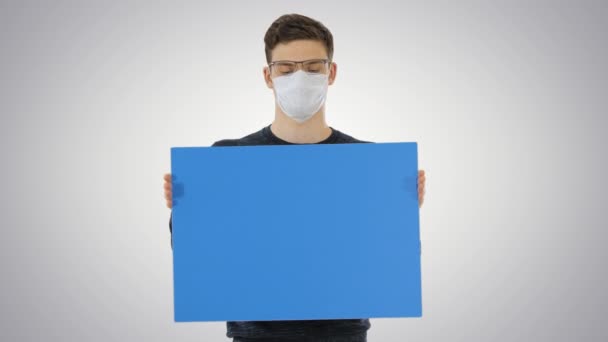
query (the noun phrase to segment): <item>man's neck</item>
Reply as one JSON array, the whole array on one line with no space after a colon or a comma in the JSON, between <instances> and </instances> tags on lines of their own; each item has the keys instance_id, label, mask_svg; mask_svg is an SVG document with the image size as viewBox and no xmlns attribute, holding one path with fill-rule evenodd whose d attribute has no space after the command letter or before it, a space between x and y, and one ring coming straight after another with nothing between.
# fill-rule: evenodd
<instances>
[{"instance_id":1,"label":"man's neck","mask_svg":"<svg viewBox=\"0 0 608 342\"><path fill-rule=\"evenodd\" d=\"M272 133L281 139L291 143L301 144L308 143L316 143L326 139L331 135L332 130L325 121L324 105L319 112L305 122L298 123L285 115L278 107L275 113L275 119L271 125L271 129Z\"/></svg>"}]
</instances>

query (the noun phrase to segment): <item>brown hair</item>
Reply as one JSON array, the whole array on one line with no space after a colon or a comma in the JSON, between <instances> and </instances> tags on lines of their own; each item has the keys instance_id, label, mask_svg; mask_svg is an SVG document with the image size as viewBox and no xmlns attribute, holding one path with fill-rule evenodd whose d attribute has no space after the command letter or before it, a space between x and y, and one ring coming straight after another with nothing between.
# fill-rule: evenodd
<instances>
[{"instance_id":1,"label":"brown hair","mask_svg":"<svg viewBox=\"0 0 608 342\"><path fill-rule=\"evenodd\" d=\"M320 22L309 17L297 14L285 14L274 21L268 29L264 38L266 59L269 64L271 61L271 52L279 43L287 43L295 40L304 39L310 39L322 42L325 46L329 60L331 61L333 57L333 37L330 31Z\"/></svg>"}]
</instances>

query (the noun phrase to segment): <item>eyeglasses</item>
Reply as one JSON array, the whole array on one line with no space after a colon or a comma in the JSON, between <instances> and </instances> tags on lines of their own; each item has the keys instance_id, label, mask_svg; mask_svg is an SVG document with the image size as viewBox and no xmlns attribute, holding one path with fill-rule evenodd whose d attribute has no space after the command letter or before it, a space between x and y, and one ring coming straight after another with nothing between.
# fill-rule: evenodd
<instances>
[{"instance_id":1,"label":"eyeglasses","mask_svg":"<svg viewBox=\"0 0 608 342\"><path fill-rule=\"evenodd\" d=\"M310 59L312 60L298 61L275 61L268 64L271 74L278 75L286 75L290 74L294 72L298 69L298 64L302 65L301 69L304 71L309 73L320 74L326 73L329 67L329 59Z\"/></svg>"}]
</instances>

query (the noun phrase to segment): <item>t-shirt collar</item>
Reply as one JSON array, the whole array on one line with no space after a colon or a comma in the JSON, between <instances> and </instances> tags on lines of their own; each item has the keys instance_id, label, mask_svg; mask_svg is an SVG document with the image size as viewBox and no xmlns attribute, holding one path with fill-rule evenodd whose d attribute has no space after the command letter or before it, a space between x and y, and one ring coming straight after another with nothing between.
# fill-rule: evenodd
<instances>
[{"instance_id":1,"label":"t-shirt collar","mask_svg":"<svg viewBox=\"0 0 608 342\"><path fill-rule=\"evenodd\" d=\"M273 133L271 129L271 123L262 129L264 136L276 144L299 145L299 144L286 141L280 138ZM313 144L326 144L331 143L335 141L338 135L338 131L330 126L331 132L330 136L323 140Z\"/></svg>"}]
</instances>

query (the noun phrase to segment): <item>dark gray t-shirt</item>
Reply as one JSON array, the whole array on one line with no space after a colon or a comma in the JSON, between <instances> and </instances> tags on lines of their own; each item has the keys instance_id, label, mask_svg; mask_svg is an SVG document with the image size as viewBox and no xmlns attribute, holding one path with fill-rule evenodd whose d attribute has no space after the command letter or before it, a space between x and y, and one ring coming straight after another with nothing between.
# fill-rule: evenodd
<instances>
[{"instance_id":1,"label":"dark gray t-shirt","mask_svg":"<svg viewBox=\"0 0 608 342\"><path fill-rule=\"evenodd\" d=\"M227 321L227 337L262 338L310 337L349 335L367 331L371 325L369 319L346 319L342 320L301 320L279 321ZM225 139L214 142L212 146L240 146L263 145L294 145L292 143L282 140L273 133L268 125L258 131L238 139ZM315 144L363 143L372 143L356 139L331 127L332 131L331 136ZM172 213L169 223L170 230L172 234Z\"/></svg>"}]
</instances>

